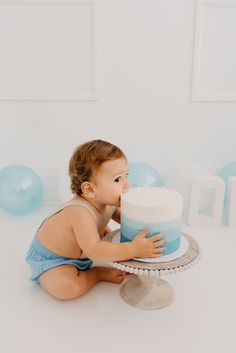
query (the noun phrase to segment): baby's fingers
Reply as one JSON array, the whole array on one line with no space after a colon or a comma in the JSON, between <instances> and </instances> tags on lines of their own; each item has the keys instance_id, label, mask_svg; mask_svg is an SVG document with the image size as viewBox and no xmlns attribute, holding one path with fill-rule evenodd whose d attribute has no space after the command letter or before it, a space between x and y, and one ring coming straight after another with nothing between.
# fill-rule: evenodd
<instances>
[{"instance_id":1,"label":"baby's fingers","mask_svg":"<svg viewBox=\"0 0 236 353\"><path fill-rule=\"evenodd\" d=\"M155 244L156 247L159 247L167 242L167 239L161 239L163 240L156 241Z\"/></svg>"},{"instance_id":2,"label":"baby's fingers","mask_svg":"<svg viewBox=\"0 0 236 353\"><path fill-rule=\"evenodd\" d=\"M150 239L153 241L155 241L160 240L163 236L163 234L161 233L154 235L149 238Z\"/></svg>"},{"instance_id":3,"label":"baby's fingers","mask_svg":"<svg viewBox=\"0 0 236 353\"><path fill-rule=\"evenodd\" d=\"M155 248L153 251L153 254L160 254L167 250L167 248L165 247L157 247L159 248Z\"/></svg>"},{"instance_id":4,"label":"baby's fingers","mask_svg":"<svg viewBox=\"0 0 236 353\"><path fill-rule=\"evenodd\" d=\"M153 254L149 257L154 258L161 258L159 257L164 256L160 253L158 254Z\"/></svg>"}]
</instances>

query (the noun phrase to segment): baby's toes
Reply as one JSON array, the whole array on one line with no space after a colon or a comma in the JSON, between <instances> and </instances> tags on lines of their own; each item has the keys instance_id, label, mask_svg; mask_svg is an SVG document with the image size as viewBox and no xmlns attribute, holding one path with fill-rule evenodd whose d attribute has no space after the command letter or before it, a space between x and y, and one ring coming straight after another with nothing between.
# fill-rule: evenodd
<instances>
[{"instance_id":1,"label":"baby's toes","mask_svg":"<svg viewBox=\"0 0 236 353\"><path fill-rule=\"evenodd\" d=\"M121 283L124 279L126 275L125 271L124 273L123 271L122 273L117 275L116 277L117 283Z\"/></svg>"},{"instance_id":2,"label":"baby's toes","mask_svg":"<svg viewBox=\"0 0 236 353\"><path fill-rule=\"evenodd\" d=\"M123 276L118 276L120 277L116 277L115 282L118 284L122 283L125 277Z\"/></svg>"},{"instance_id":3,"label":"baby's toes","mask_svg":"<svg viewBox=\"0 0 236 353\"><path fill-rule=\"evenodd\" d=\"M119 270L117 269L115 270L117 275L122 275L126 273L125 271Z\"/></svg>"}]
</instances>

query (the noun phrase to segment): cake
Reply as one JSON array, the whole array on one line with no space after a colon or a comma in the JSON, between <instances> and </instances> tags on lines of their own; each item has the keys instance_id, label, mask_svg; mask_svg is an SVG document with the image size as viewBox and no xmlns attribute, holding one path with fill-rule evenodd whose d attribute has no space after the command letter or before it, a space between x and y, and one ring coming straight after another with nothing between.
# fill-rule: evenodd
<instances>
[{"instance_id":1,"label":"cake","mask_svg":"<svg viewBox=\"0 0 236 353\"><path fill-rule=\"evenodd\" d=\"M182 195L176 191L163 187L139 187L135 188L131 188L128 192L121 195L121 242L130 242L139 233L146 228L149 230L148 237L161 232L168 242L163 245L168 249L162 254L166 255L175 251L180 247L181 233L181 219L183 204Z\"/></svg>"}]
</instances>

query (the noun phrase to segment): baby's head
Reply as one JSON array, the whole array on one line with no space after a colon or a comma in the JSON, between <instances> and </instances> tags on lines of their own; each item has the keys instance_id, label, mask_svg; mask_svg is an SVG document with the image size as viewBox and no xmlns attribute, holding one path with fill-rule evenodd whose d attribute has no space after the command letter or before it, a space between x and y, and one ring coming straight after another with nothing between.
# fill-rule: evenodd
<instances>
[{"instance_id":1,"label":"baby's head","mask_svg":"<svg viewBox=\"0 0 236 353\"><path fill-rule=\"evenodd\" d=\"M129 187L127 176L128 162L126 156L120 148L108 142L101 140L92 140L78 146L75 150L71 158L69 166L69 173L71 181L71 190L73 194L82 195L93 198L97 198L101 203L114 204L118 205L120 194L127 191Z\"/></svg>"}]
</instances>

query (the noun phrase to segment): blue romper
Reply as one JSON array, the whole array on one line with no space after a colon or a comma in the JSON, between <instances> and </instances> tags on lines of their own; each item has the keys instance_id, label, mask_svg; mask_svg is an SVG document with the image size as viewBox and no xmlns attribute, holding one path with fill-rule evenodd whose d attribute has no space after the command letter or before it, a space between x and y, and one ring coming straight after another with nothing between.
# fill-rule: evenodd
<instances>
[{"instance_id":1,"label":"blue romper","mask_svg":"<svg viewBox=\"0 0 236 353\"><path fill-rule=\"evenodd\" d=\"M98 220L96 215L89 204L85 201L81 200L70 200L62 205L53 212L47 217L46 217L37 230L34 238L27 253L26 258L26 262L30 265L32 272L31 280L39 284L39 276L44 272L48 270L58 266L67 264L76 266L80 270L84 271L90 269L92 266L93 262L87 258L73 259L61 256L56 254L52 252L46 248L38 241L37 237L37 233L39 229L46 220L50 217L64 209L66 207L74 205L79 205L84 207L88 209L92 214L98 226Z\"/></svg>"}]
</instances>

